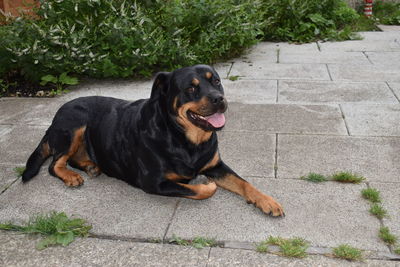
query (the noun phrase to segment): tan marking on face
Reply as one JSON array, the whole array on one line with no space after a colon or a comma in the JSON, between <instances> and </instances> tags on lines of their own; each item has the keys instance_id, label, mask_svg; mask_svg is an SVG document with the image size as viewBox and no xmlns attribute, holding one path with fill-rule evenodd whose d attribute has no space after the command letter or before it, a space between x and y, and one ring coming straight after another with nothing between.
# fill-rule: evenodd
<instances>
[{"instance_id":1,"label":"tan marking on face","mask_svg":"<svg viewBox=\"0 0 400 267\"><path fill-rule=\"evenodd\" d=\"M216 186L215 182L211 182L207 184L196 184L196 185L177 183L180 185L191 190L191 191L195 192L195 195L193 196L185 196L185 198L188 198L197 200L206 199L212 196L213 196L217 189L217 184Z\"/></svg>"},{"instance_id":2,"label":"tan marking on face","mask_svg":"<svg viewBox=\"0 0 400 267\"><path fill-rule=\"evenodd\" d=\"M233 174L229 174L219 179L214 179L217 185L225 189L238 194L245 198L248 203L256 204L254 205L259 208L266 214L272 213L273 216L283 216L284 214L282 206L271 197L262 193L252 185L246 181L237 176Z\"/></svg>"},{"instance_id":3,"label":"tan marking on face","mask_svg":"<svg viewBox=\"0 0 400 267\"><path fill-rule=\"evenodd\" d=\"M207 72L206 71L205 76L207 79L211 79L212 75L212 73L211 72Z\"/></svg>"},{"instance_id":4,"label":"tan marking on face","mask_svg":"<svg viewBox=\"0 0 400 267\"><path fill-rule=\"evenodd\" d=\"M211 137L212 133L211 131L206 131L194 125L187 117L187 111L190 110L196 113L201 114L200 110L206 106L207 106L208 102L207 98L203 97L200 101L196 102L189 102L182 105L178 110L177 122L184 128L186 137L194 144L198 144L197 145L206 141Z\"/></svg>"},{"instance_id":5,"label":"tan marking on face","mask_svg":"<svg viewBox=\"0 0 400 267\"><path fill-rule=\"evenodd\" d=\"M165 178L172 181L177 181L185 179L189 179L188 180L192 179L192 177L181 175L178 174L173 172L168 172L165 174Z\"/></svg>"},{"instance_id":6,"label":"tan marking on face","mask_svg":"<svg viewBox=\"0 0 400 267\"><path fill-rule=\"evenodd\" d=\"M213 157L200 171L200 173L215 166L220 160L219 154L217 150Z\"/></svg>"},{"instance_id":7,"label":"tan marking on face","mask_svg":"<svg viewBox=\"0 0 400 267\"><path fill-rule=\"evenodd\" d=\"M200 82L198 79L194 78L192 80L192 85L197 86L201 83Z\"/></svg>"}]
</instances>

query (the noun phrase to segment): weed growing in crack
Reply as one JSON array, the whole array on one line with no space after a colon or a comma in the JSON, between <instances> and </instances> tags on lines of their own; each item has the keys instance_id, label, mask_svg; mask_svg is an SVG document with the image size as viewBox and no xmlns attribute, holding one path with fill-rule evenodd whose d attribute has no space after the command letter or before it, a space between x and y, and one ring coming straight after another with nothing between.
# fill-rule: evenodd
<instances>
[{"instance_id":1,"label":"weed growing in crack","mask_svg":"<svg viewBox=\"0 0 400 267\"><path fill-rule=\"evenodd\" d=\"M338 182L347 183L353 183L358 184L365 180L365 178L361 176L348 172L339 172L332 175L332 180L334 180Z\"/></svg>"},{"instance_id":2,"label":"weed growing in crack","mask_svg":"<svg viewBox=\"0 0 400 267\"><path fill-rule=\"evenodd\" d=\"M211 238L200 237L196 237L192 240L185 240L175 235L173 235L172 239L168 242L170 243L174 243L178 245L185 246L191 246L196 248L201 249L205 247L213 247L217 246L215 239Z\"/></svg>"},{"instance_id":3,"label":"weed growing in crack","mask_svg":"<svg viewBox=\"0 0 400 267\"><path fill-rule=\"evenodd\" d=\"M281 255L288 257L305 258L307 255L306 251L309 246L308 242L301 238L296 238L286 239L279 237L274 237L270 236L267 240L261 243L261 244L268 245L274 245L279 246Z\"/></svg>"},{"instance_id":4,"label":"weed growing in crack","mask_svg":"<svg viewBox=\"0 0 400 267\"><path fill-rule=\"evenodd\" d=\"M379 236L386 244L390 245L394 245L396 243L397 239L397 237L391 233L388 227L381 227L379 231Z\"/></svg>"},{"instance_id":5,"label":"weed growing in crack","mask_svg":"<svg viewBox=\"0 0 400 267\"><path fill-rule=\"evenodd\" d=\"M334 248L333 249L333 253L335 257L353 261L359 261L363 259L362 255L362 251L358 249L346 244L343 244L339 246Z\"/></svg>"},{"instance_id":6,"label":"weed growing in crack","mask_svg":"<svg viewBox=\"0 0 400 267\"><path fill-rule=\"evenodd\" d=\"M315 183L326 182L327 180L325 176L321 174L311 172L306 176L304 176L300 177L300 179Z\"/></svg>"},{"instance_id":7,"label":"weed growing in crack","mask_svg":"<svg viewBox=\"0 0 400 267\"><path fill-rule=\"evenodd\" d=\"M32 218L24 225L16 225L12 223L8 223L0 224L0 230L16 231L28 234L39 234L46 237L39 242L36 247L40 250L53 245L61 245L66 246L75 240L76 237L87 237L92 226L86 224L85 220L78 218L70 218L63 212L53 212L43 215L38 215Z\"/></svg>"},{"instance_id":8,"label":"weed growing in crack","mask_svg":"<svg viewBox=\"0 0 400 267\"><path fill-rule=\"evenodd\" d=\"M381 201L380 193L377 189L373 188L362 189L361 193L364 199L365 199L373 203L380 203Z\"/></svg>"},{"instance_id":9,"label":"weed growing in crack","mask_svg":"<svg viewBox=\"0 0 400 267\"><path fill-rule=\"evenodd\" d=\"M380 204L376 204L376 203L372 205L369 211L371 214L375 216L379 219L381 219L387 216L387 212Z\"/></svg>"}]
</instances>

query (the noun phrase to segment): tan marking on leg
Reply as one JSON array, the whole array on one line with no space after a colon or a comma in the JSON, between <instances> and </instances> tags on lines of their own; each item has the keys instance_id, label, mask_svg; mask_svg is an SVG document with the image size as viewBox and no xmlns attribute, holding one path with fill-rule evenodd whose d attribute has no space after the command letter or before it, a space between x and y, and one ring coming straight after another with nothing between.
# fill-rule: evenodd
<instances>
[{"instance_id":1,"label":"tan marking on leg","mask_svg":"<svg viewBox=\"0 0 400 267\"><path fill-rule=\"evenodd\" d=\"M55 174L61 179L62 179L67 186L77 186L82 185L84 181L82 177L78 174L68 169L67 169L66 165L69 158L75 154L79 149L83 142L83 135L87 127L81 127L75 131L69 150L67 154L62 156L55 162L54 169Z\"/></svg>"},{"instance_id":2,"label":"tan marking on leg","mask_svg":"<svg viewBox=\"0 0 400 267\"><path fill-rule=\"evenodd\" d=\"M211 182L207 184L198 184L194 185L188 184L176 183L182 186L191 190L197 194L193 196L183 196L186 198L195 199L197 200L206 199L212 196L213 196L217 189L217 186L215 182Z\"/></svg>"},{"instance_id":3,"label":"tan marking on leg","mask_svg":"<svg viewBox=\"0 0 400 267\"><path fill-rule=\"evenodd\" d=\"M280 216L284 215L282 206L271 197L262 193L258 190L252 185L246 181L232 174L228 174L228 175L220 179L215 180L216 184L221 187L230 191L238 194L245 198L248 203L256 204L254 205L259 208L266 214L272 213L273 216Z\"/></svg>"},{"instance_id":4,"label":"tan marking on leg","mask_svg":"<svg viewBox=\"0 0 400 267\"><path fill-rule=\"evenodd\" d=\"M219 154L217 150L216 152L211 160L211 161L208 162L200 171L200 173L215 166L216 165L217 165L220 160Z\"/></svg>"},{"instance_id":5,"label":"tan marking on leg","mask_svg":"<svg viewBox=\"0 0 400 267\"><path fill-rule=\"evenodd\" d=\"M88 174L91 177L95 177L101 174L101 171L99 167L89 158L86 148L86 146L82 138L82 142L77 151L71 156L70 160L72 161Z\"/></svg>"},{"instance_id":6,"label":"tan marking on leg","mask_svg":"<svg viewBox=\"0 0 400 267\"><path fill-rule=\"evenodd\" d=\"M194 78L192 80L192 85L197 86L201 83L200 82L198 79Z\"/></svg>"},{"instance_id":7,"label":"tan marking on leg","mask_svg":"<svg viewBox=\"0 0 400 267\"><path fill-rule=\"evenodd\" d=\"M50 148L48 142L47 142L43 144L42 147L42 156L44 157L48 157L51 153Z\"/></svg>"},{"instance_id":8,"label":"tan marking on leg","mask_svg":"<svg viewBox=\"0 0 400 267\"><path fill-rule=\"evenodd\" d=\"M207 72L206 71L205 76L207 79L211 79L212 75L212 73L211 72Z\"/></svg>"},{"instance_id":9,"label":"tan marking on leg","mask_svg":"<svg viewBox=\"0 0 400 267\"><path fill-rule=\"evenodd\" d=\"M181 175L178 174L173 172L167 172L164 177L169 180L173 181L177 181L186 179L188 180L192 179L192 177Z\"/></svg>"},{"instance_id":10,"label":"tan marking on leg","mask_svg":"<svg viewBox=\"0 0 400 267\"><path fill-rule=\"evenodd\" d=\"M212 131L205 131L191 123L187 117L187 111L190 110L198 114L202 114L201 110L206 108L208 104L208 101L206 97L204 97L197 102L190 102L186 103L179 107L177 111L178 115L177 118L177 122L184 128L186 137L194 144L198 144L208 141L212 134Z\"/></svg>"}]
</instances>

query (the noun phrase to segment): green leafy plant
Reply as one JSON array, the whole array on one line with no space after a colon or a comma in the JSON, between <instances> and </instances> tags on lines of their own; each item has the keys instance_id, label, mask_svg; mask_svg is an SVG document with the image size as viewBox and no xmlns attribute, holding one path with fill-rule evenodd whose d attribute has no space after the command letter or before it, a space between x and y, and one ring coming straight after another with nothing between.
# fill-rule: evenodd
<instances>
[{"instance_id":1,"label":"green leafy plant","mask_svg":"<svg viewBox=\"0 0 400 267\"><path fill-rule=\"evenodd\" d=\"M359 261L363 259L361 250L358 249L346 244L344 244L337 247L333 248L333 253L335 257L344 259L352 261Z\"/></svg>"},{"instance_id":2,"label":"green leafy plant","mask_svg":"<svg viewBox=\"0 0 400 267\"><path fill-rule=\"evenodd\" d=\"M300 179L316 183L325 182L327 181L326 177L324 175L315 173L310 173L306 176L304 176L300 177Z\"/></svg>"},{"instance_id":3,"label":"green leafy plant","mask_svg":"<svg viewBox=\"0 0 400 267\"><path fill-rule=\"evenodd\" d=\"M16 231L28 234L39 234L46 237L37 244L37 249L41 250L49 246L58 245L66 246L75 240L76 237L87 237L92 226L86 224L86 223L83 219L75 218L70 218L63 212L52 212L48 214L35 216L29 220L29 222L22 226L11 223L4 223L0 224L0 230L5 230Z\"/></svg>"},{"instance_id":4,"label":"green leafy plant","mask_svg":"<svg viewBox=\"0 0 400 267\"><path fill-rule=\"evenodd\" d=\"M52 94L60 94L68 91L64 89L65 84L66 85L75 85L79 83L78 79L74 77L68 76L67 72L63 72L62 74L57 77L52 75L46 75L42 77L41 76L41 80L40 85L45 85L49 83L53 84L56 88L56 90L52 91Z\"/></svg>"},{"instance_id":5,"label":"green leafy plant","mask_svg":"<svg viewBox=\"0 0 400 267\"><path fill-rule=\"evenodd\" d=\"M373 8L373 13L374 17L378 19L379 23L383 24L394 25L400 25L400 3L389 2L387 1L377 0L379 1L374 1Z\"/></svg>"},{"instance_id":6,"label":"green leafy plant","mask_svg":"<svg viewBox=\"0 0 400 267\"><path fill-rule=\"evenodd\" d=\"M377 189L373 188L362 189L361 193L363 197L364 198L373 203L377 203L381 202L380 192Z\"/></svg>"},{"instance_id":7,"label":"green leafy plant","mask_svg":"<svg viewBox=\"0 0 400 267\"><path fill-rule=\"evenodd\" d=\"M360 17L355 10L349 7L345 1L339 0L263 0L263 6L265 22L264 34L266 40L299 42L300 43L318 40L337 40L354 39L351 26Z\"/></svg>"},{"instance_id":8,"label":"green leafy plant","mask_svg":"<svg viewBox=\"0 0 400 267\"><path fill-rule=\"evenodd\" d=\"M361 176L348 172L339 172L332 175L332 180L334 180L338 182L347 183L353 183L358 184L365 180L365 178Z\"/></svg>"},{"instance_id":9,"label":"green leafy plant","mask_svg":"<svg viewBox=\"0 0 400 267\"><path fill-rule=\"evenodd\" d=\"M379 231L379 237L386 243L390 245L394 245L396 243L397 239L397 237L391 233L388 227L381 227Z\"/></svg>"},{"instance_id":10,"label":"green leafy plant","mask_svg":"<svg viewBox=\"0 0 400 267\"><path fill-rule=\"evenodd\" d=\"M274 245L279 246L280 250L280 252L283 256L290 257L303 258L307 256L307 255L306 251L310 244L303 239L301 238L296 238L286 239L279 237L274 237L270 236L266 241L260 243L258 246L262 250L265 248L267 252L268 248L267 245ZM261 251L259 252L263 252L265 251Z\"/></svg>"},{"instance_id":11,"label":"green leafy plant","mask_svg":"<svg viewBox=\"0 0 400 267\"><path fill-rule=\"evenodd\" d=\"M381 205L377 204L373 204L370 209L369 212L373 215L377 217L379 219L381 219L387 216L387 212Z\"/></svg>"},{"instance_id":12,"label":"green leafy plant","mask_svg":"<svg viewBox=\"0 0 400 267\"><path fill-rule=\"evenodd\" d=\"M14 170L15 174L16 172L17 177L21 177L24 171L25 171L25 167L15 167Z\"/></svg>"},{"instance_id":13,"label":"green leafy plant","mask_svg":"<svg viewBox=\"0 0 400 267\"><path fill-rule=\"evenodd\" d=\"M231 81L237 81L239 78L239 76L235 75L237 76L230 76L227 78Z\"/></svg>"},{"instance_id":14,"label":"green leafy plant","mask_svg":"<svg viewBox=\"0 0 400 267\"><path fill-rule=\"evenodd\" d=\"M169 243L174 243L178 245L187 246L191 246L196 248L201 249L205 247L213 247L217 245L215 239L202 237L196 237L192 240L185 240L175 235L173 235L172 239L170 239Z\"/></svg>"}]
</instances>

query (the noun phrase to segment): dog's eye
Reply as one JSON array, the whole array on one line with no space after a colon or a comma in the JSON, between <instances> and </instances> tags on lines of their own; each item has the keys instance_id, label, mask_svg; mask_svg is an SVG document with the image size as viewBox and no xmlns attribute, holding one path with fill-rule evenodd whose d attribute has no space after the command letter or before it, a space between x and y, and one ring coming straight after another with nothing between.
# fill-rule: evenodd
<instances>
[{"instance_id":1,"label":"dog's eye","mask_svg":"<svg viewBox=\"0 0 400 267\"><path fill-rule=\"evenodd\" d=\"M215 81L216 85L220 85L221 83L219 79L216 79Z\"/></svg>"},{"instance_id":2,"label":"dog's eye","mask_svg":"<svg viewBox=\"0 0 400 267\"><path fill-rule=\"evenodd\" d=\"M187 90L188 93L194 93L195 92L195 88L193 87L189 87Z\"/></svg>"}]
</instances>

